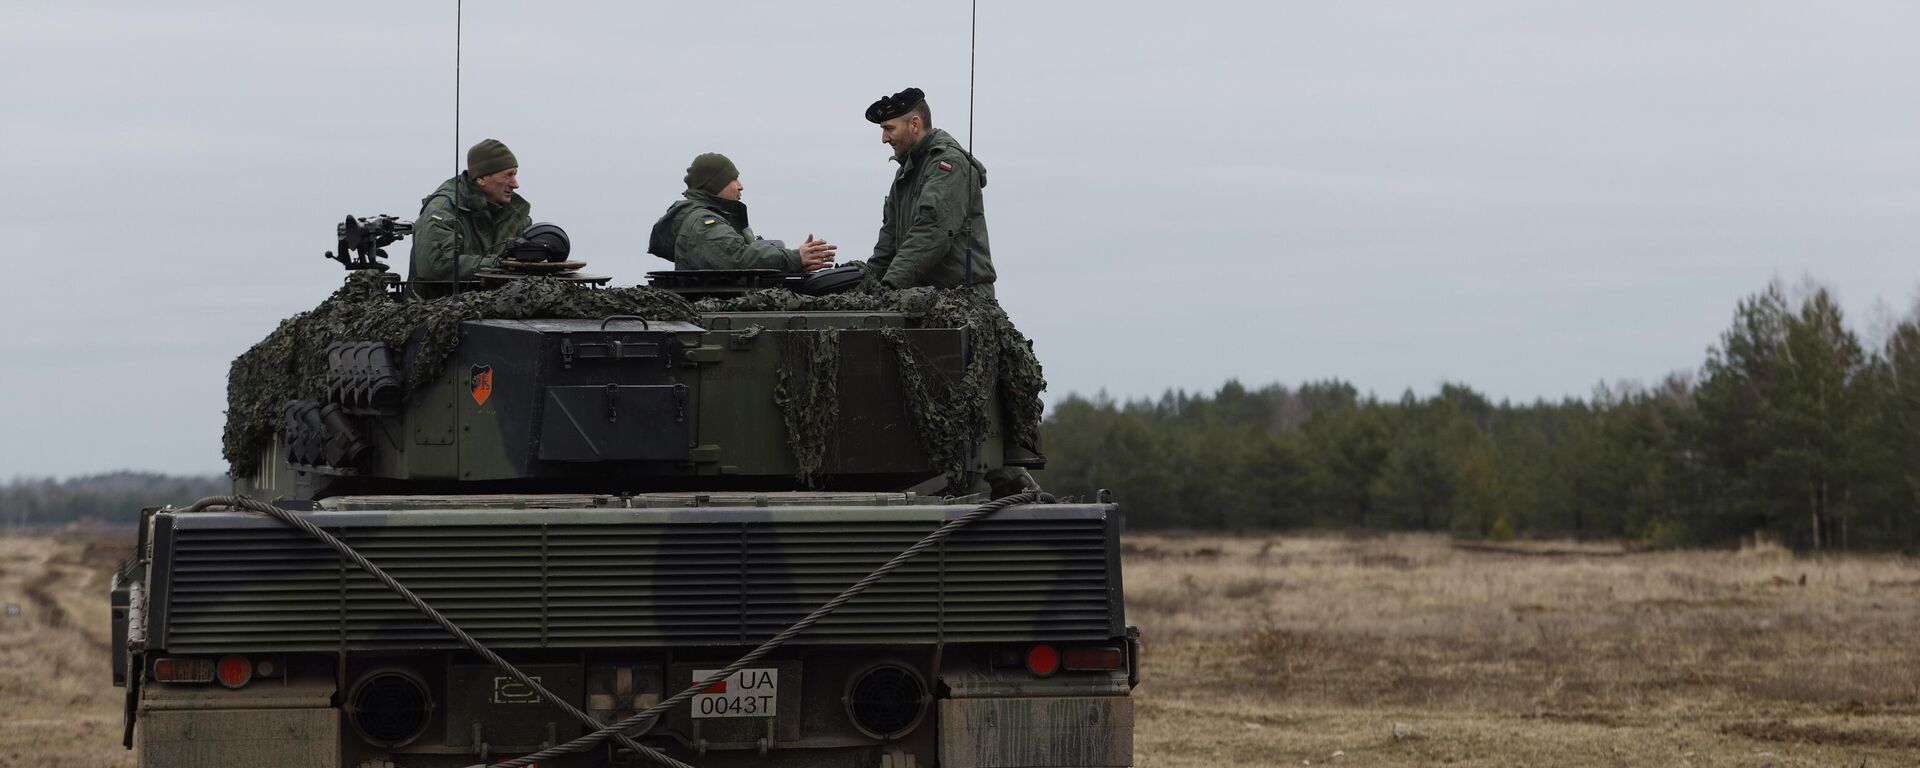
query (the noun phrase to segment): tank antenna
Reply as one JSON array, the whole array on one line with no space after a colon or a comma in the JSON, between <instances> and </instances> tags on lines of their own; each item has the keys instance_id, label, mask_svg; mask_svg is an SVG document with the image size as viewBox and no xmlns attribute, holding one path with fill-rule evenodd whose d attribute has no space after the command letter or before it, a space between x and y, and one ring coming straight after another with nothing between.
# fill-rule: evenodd
<instances>
[{"instance_id":1,"label":"tank antenna","mask_svg":"<svg viewBox=\"0 0 1920 768\"><path fill-rule=\"evenodd\" d=\"M460 107L461 63L463 12L463 0L456 0L456 44L455 89L455 110L453 145L455 159L453 175L456 179L461 176L460 124L461 111ZM456 235L455 244L453 279L453 295L457 301L460 291L459 258L460 244Z\"/></svg>"},{"instance_id":2,"label":"tank antenna","mask_svg":"<svg viewBox=\"0 0 1920 768\"><path fill-rule=\"evenodd\" d=\"M453 178L458 179L462 176L460 141L460 116L461 52L463 37L463 0L456 0L456 45L454 147L455 160ZM459 269L462 246L459 237L460 227L456 225L454 231L453 268L452 274L453 284L452 296L457 306L460 295L461 281ZM457 458L460 451L461 409L456 407L454 411L454 451Z\"/></svg>"},{"instance_id":3,"label":"tank antenna","mask_svg":"<svg viewBox=\"0 0 1920 768\"><path fill-rule=\"evenodd\" d=\"M977 12L978 0L972 0L970 7L969 76L968 134L966 152L969 164L974 165L972 149L974 136L974 108L975 74L977 55ZM962 255L964 263L964 271L963 286L970 289L973 284L972 256L971 252L972 236L970 229L972 214L970 211L964 226L968 235L965 245L966 250ZM977 173L977 167L968 169L970 173Z\"/></svg>"},{"instance_id":4,"label":"tank antenna","mask_svg":"<svg viewBox=\"0 0 1920 768\"><path fill-rule=\"evenodd\" d=\"M968 138L968 153L971 153L974 130L974 106L975 74L977 55L977 10L978 0L972 0L970 19L969 83Z\"/></svg>"},{"instance_id":5,"label":"tank antenna","mask_svg":"<svg viewBox=\"0 0 1920 768\"><path fill-rule=\"evenodd\" d=\"M453 143L453 149L455 154L454 175L458 176L460 172L460 94L463 0L456 0L456 39L455 94L455 113Z\"/></svg>"}]
</instances>

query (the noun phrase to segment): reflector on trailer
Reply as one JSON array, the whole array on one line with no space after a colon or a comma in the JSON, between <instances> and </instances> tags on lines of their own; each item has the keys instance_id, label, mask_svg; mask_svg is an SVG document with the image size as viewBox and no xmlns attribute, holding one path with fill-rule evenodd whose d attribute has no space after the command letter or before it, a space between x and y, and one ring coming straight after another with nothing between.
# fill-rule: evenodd
<instances>
[{"instance_id":1,"label":"reflector on trailer","mask_svg":"<svg viewBox=\"0 0 1920 768\"><path fill-rule=\"evenodd\" d=\"M1086 648L1071 648L1064 651L1062 666L1068 671L1114 671L1124 668L1124 659L1120 649L1109 647L1090 647Z\"/></svg>"},{"instance_id":2,"label":"reflector on trailer","mask_svg":"<svg viewBox=\"0 0 1920 768\"><path fill-rule=\"evenodd\" d=\"M219 681L227 687L237 689L250 681L253 671L251 663L246 657L237 655L231 655L221 658L216 669Z\"/></svg>"},{"instance_id":3,"label":"reflector on trailer","mask_svg":"<svg viewBox=\"0 0 1920 768\"><path fill-rule=\"evenodd\" d=\"M153 665L153 676L156 681L175 683L203 683L213 681L215 672L212 660L201 658L174 658L168 657L156 659Z\"/></svg>"},{"instance_id":4,"label":"reflector on trailer","mask_svg":"<svg viewBox=\"0 0 1920 768\"><path fill-rule=\"evenodd\" d=\"M1044 677L1054 674L1059 668L1060 658L1058 653L1052 646L1045 644L1040 644L1032 647L1028 652L1026 658L1026 665L1029 671L1038 676Z\"/></svg>"}]
</instances>

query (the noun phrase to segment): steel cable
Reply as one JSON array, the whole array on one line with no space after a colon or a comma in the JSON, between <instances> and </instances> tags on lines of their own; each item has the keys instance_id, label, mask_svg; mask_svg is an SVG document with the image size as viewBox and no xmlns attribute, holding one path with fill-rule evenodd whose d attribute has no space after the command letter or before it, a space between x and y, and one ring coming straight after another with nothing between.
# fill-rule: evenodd
<instances>
[{"instance_id":1,"label":"steel cable","mask_svg":"<svg viewBox=\"0 0 1920 768\"><path fill-rule=\"evenodd\" d=\"M1040 491L1030 490L988 502L948 522L903 551L805 617L719 671L651 707L611 725L604 724L560 698L479 642L351 547L297 514L244 496L219 496L204 498L179 511L193 513L216 505L253 511L289 525L317 539L371 575L472 650L567 713L595 729L592 733L532 754L493 764L494 768L526 768L540 761L582 751L610 738L659 765L671 768L694 768L687 764L636 741L625 731L644 724L637 732L645 733L662 713L739 671L810 628L911 559L971 523L1017 505L1035 503L1044 496Z\"/></svg>"},{"instance_id":2,"label":"steel cable","mask_svg":"<svg viewBox=\"0 0 1920 768\"><path fill-rule=\"evenodd\" d=\"M285 523L320 541L378 580L465 645L523 685L535 690L542 698L598 732L605 728L604 724L556 695L482 644L380 568L334 536L302 517L274 505L242 496L216 496L203 499L181 511L189 513L198 512L212 506L246 509ZM622 733L609 734L620 740L621 744L670 768L694 768L633 740Z\"/></svg>"},{"instance_id":3,"label":"steel cable","mask_svg":"<svg viewBox=\"0 0 1920 768\"><path fill-rule=\"evenodd\" d=\"M797 636L927 548L938 543L970 523L1016 505L1036 502L1040 496L1039 491L1028 491L991 501L949 522L906 549L862 579L788 628L718 672L688 687L677 694L623 720L570 742L512 760L495 764L494 768L525 768L539 761L582 749L630 727L646 722L648 728L660 714L763 657L768 653Z\"/></svg>"}]
</instances>

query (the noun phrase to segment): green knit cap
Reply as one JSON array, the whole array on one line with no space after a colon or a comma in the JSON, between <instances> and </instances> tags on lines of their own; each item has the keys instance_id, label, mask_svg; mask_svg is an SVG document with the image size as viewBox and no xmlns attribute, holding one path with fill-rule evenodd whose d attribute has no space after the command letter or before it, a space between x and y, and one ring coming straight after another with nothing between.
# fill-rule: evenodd
<instances>
[{"instance_id":1,"label":"green knit cap","mask_svg":"<svg viewBox=\"0 0 1920 768\"><path fill-rule=\"evenodd\" d=\"M700 190L717 195L739 176L738 170L731 160L719 153L705 153L697 156L687 170L685 181L688 188Z\"/></svg>"},{"instance_id":2,"label":"green knit cap","mask_svg":"<svg viewBox=\"0 0 1920 768\"><path fill-rule=\"evenodd\" d=\"M467 155L468 172L474 179L519 166L517 160L511 151L500 141L490 138L481 141L469 149Z\"/></svg>"}]
</instances>

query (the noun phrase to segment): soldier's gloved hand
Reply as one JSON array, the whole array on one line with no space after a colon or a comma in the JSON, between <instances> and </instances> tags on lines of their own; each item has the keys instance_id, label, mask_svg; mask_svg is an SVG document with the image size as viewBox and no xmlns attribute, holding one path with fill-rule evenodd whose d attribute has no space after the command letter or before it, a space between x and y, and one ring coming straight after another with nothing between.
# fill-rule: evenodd
<instances>
[{"instance_id":1,"label":"soldier's gloved hand","mask_svg":"<svg viewBox=\"0 0 1920 768\"><path fill-rule=\"evenodd\" d=\"M820 239L809 233L799 252L801 259L803 271L812 272L832 266L837 252L837 247Z\"/></svg>"}]
</instances>

